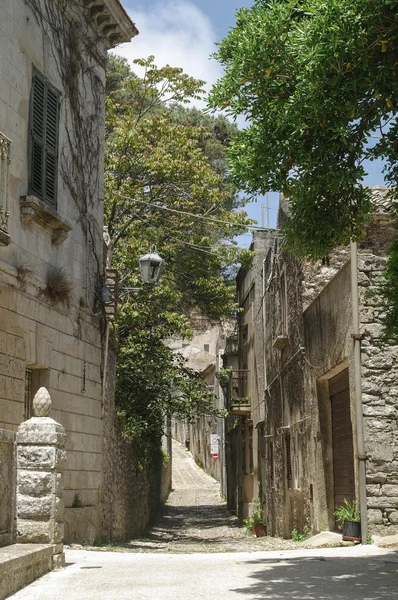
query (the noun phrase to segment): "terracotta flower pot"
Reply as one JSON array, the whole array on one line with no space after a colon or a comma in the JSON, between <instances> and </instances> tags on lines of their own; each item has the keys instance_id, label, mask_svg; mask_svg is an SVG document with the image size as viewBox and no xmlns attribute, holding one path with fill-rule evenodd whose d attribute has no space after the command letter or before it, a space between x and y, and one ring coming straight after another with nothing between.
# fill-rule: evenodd
<instances>
[{"instance_id":1,"label":"terracotta flower pot","mask_svg":"<svg viewBox=\"0 0 398 600\"><path fill-rule=\"evenodd\" d=\"M252 530L256 537L261 537L265 536L265 528L263 524L258 524L253 527L253 530Z\"/></svg>"}]
</instances>

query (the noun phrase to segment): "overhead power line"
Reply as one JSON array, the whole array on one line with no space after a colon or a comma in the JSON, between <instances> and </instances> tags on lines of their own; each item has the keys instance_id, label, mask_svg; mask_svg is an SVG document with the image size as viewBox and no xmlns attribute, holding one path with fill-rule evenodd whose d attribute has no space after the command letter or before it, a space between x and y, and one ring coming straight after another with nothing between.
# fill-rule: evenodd
<instances>
[{"instance_id":1,"label":"overhead power line","mask_svg":"<svg viewBox=\"0 0 398 600\"><path fill-rule=\"evenodd\" d=\"M170 207L158 205L147 201L136 199L114 192L107 192L107 193L123 199L142 204L161 210L165 210L172 213L179 214L196 218L219 224L226 225L231 225L236 227L240 227L246 229L264 231L281 231L274 228L265 228L260 226L243 224L214 218L203 215L193 213L170 208Z\"/></svg>"}]
</instances>

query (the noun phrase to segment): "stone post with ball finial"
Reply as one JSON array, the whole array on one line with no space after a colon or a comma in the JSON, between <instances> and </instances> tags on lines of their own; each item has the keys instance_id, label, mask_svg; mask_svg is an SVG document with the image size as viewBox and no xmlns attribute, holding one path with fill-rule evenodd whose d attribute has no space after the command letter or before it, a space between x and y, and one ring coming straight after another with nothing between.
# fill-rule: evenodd
<instances>
[{"instance_id":1,"label":"stone post with ball finial","mask_svg":"<svg viewBox=\"0 0 398 600\"><path fill-rule=\"evenodd\" d=\"M17 458L16 539L17 543L30 543L49 544L53 545L53 568L64 567L63 536L64 523L63 484L63 472L65 461L65 432L64 427L49 417L51 406L51 397L46 387L41 387L34 396L33 403L33 417L21 424L18 429L17 436Z\"/></svg>"}]
</instances>

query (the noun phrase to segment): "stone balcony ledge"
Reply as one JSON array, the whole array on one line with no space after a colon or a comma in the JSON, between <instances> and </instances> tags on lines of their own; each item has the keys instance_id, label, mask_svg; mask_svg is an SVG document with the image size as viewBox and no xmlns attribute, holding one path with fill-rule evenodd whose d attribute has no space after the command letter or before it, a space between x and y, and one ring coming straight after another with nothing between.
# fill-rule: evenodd
<instances>
[{"instance_id":1,"label":"stone balcony ledge","mask_svg":"<svg viewBox=\"0 0 398 600\"><path fill-rule=\"evenodd\" d=\"M52 241L54 245L60 245L67 237L72 228L71 223L63 217L52 207L33 195L27 195L20 198L21 214L21 220L23 225L28 225L33 221L37 222L39 225L47 227L52 230Z\"/></svg>"}]
</instances>

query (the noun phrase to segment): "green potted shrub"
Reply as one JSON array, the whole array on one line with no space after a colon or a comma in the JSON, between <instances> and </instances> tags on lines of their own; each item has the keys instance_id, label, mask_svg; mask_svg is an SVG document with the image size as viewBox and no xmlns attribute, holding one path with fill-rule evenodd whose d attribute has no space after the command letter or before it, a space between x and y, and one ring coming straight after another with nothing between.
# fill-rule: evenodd
<instances>
[{"instance_id":1,"label":"green potted shrub","mask_svg":"<svg viewBox=\"0 0 398 600\"><path fill-rule=\"evenodd\" d=\"M216 377L222 387L227 387L229 384L231 380L231 376L232 372L230 368L225 368L223 369L222 369L216 373Z\"/></svg>"},{"instance_id":2,"label":"green potted shrub","mask_svg":"<svg viewBox=\"0 0 398 600\"><path fill-rule=\"evenodd\" d=\"M350 502L346 499L344 499L344 504L336 509L334 513L338 524L342 531L343 540L354 541L361 542L361 532L360 511L357 500Z\"/></svg>"},{"instance_id":3,"label":"green potted shrub","mask_svg":"<svg viewBox=\"0 0 398 600\"><path fill-rule=\"evenodd\" d=\"M256 503L257 508L251 515L243 520L245 526L249 532L254 534L257 537L261 537L265 536L265 527L263 521L263 511L261 503L257 498Z\"/></svg>"}]
</instances>

